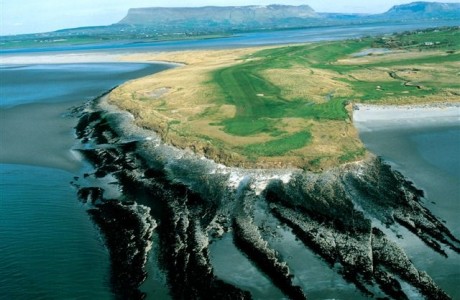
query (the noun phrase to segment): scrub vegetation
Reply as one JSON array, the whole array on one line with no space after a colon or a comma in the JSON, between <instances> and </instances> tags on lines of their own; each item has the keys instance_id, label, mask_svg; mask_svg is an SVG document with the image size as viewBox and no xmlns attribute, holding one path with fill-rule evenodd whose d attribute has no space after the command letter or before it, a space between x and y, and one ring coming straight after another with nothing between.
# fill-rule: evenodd
<instances>
[{"instance_id":1,"label":"scrub vegetation","mask_svg":"<svg viewBox=\"0 0 460 300\"><path fill-rule=\"evenodd\" d=\"M352 103L362 102L386 104L402 104L458 101L460 94L460 30L456 27L429 30L351 40L273 47L206 51L170 52L148 56L127 58L133 60L160 60L184 62L185 66L174 69L126 84L114 91L110 96L111 101L135 114L138 124L154 129L161 134L164 140L180 147L189 148L226 164L262 167L295 166L312 170L319 170L335 165L361 159L366 153L352 124Z\"/></svg>"}]
</instances>

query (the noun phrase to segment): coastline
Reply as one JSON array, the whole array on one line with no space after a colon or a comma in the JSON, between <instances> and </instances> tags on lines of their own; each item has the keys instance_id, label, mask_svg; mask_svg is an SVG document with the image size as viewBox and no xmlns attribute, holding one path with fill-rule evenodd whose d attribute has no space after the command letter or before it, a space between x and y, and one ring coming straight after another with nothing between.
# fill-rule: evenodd
<instances>
[{"instance_id":1,"label":"coastline","mask_svg":"<svg viewBox=\"0 0 460 300\"><path fill-rule=\"evenodd\" d=\"M122 193L111 185L112 178L91 178L92 167L89 159L82 157L75 135L75 127L81 114L89 103L107 93L120 84L136 76L145 76L165 69L164 64L134 64L112 61L112 56L87 57L83 54L62 56L55 61L54 56L38 57L28 56L0 65L5 78L2 82L1 135L5 144L0 147L0 159L3 172L12 171L1 175L17 179L2 183L2 191L5 195L5 204L0 213L14 213L16 217L11 219L11 224L20 223L15 234L24 230L24 242L16 236L11 245L11 252L23 253L22 248L29 248L32 253L47 243L55 243L39 254L35 253L19 261L27 261L28 268L5 270L7 277L17 278L24 277L48 288L30 290L31 298L43 297L52 298L61 295L80 295L109 300L114 294L127 295L133 290L134 294L125 297L142 299L136 288L145 278L145 273L141 272L123 278L121 290L116 290L110 285L117 281L118 273L125 273L130 267L136 269L145 264L150 246L150 237L155 226L150 217L149 209L139 205L109 200L121 200ZM132 232L144 238L122 249L110 246L121 237L131 238ZM102 228L107 217L110 222L115 218L120 228L111 231ZM41 220L52 227L40 226L28 229L30 225ZM42 177L20 180L20 176L27 179L28 174L20 174L28 171ZM15 192L20 195L16 203L12 202ZM81 286L86 282L93 291ZM52 228L58 224L63 224L63 228ZM17 212L8 206L20 207ZM6 259L5 264L17 264ZM33 279L34 276L43 276L43 279ZM28 234L37 236L27 240ZM73 261L71 268L64 265ZM76 277L70 280L77 272L81 278ZM28 274L34 265L37 269ZM29 206L31 214L30 221L22 218L29 219ZM80 241L81 245L75 245L74 241ZM52 239L60 235L65 238ZM60 251L54 251L54 246L58 247ZM74 257L66 257L62 252ZM120 266L120 261L128 264ZM58 273L59 280L53 278ZM74 231L74 228L87 230ZM99 283L100 289L94 286Z\"/></svg>"},{"instance_id":2,"label":"coastline","mask_svg":"<svg viewBox=\"0 0 460 300\"><path fill-rule=\"evenodd\" d=\"M250 212L271 214L284 226L273 230L292 230L307 248L312 250L328 263L337 262L345 269L344 278L355 285L365 295L381 295L377 288L370 286L359 278L372 278L378 282L382 290L394 296L407 292L404 288L394 290L395 276L399 276L419 290L421 294L445 299L449 299L425 273L420 273L410 262L396 240L381 231L388 226L395 229L403 227L422 240L426 246L442 255L455 255L457 241L442 224L419 202L423 192L416 188L399 173L374 157L319 173L298 170L284 176L266 177L268 170L249 170L224 167L191 152L177 149L163 143L155 133L136 126L132 115L102 101L95 109L100 117L82 127L90 139L96 142L94 149L86 151L98 170L94 174L114 174L119 180L126 197L146 193L146 199L137 198L141 205L161 207L162 214L154 217L158 225L160 254L173 294L177 296L192 292L199 294L222 289L246 299L249 295L237 286L223 285L215 275L206 249L210 243L217 242L223 232L232 232L238 250L246 254L255 264L259 270L270 278L274 285L287 294L294 294L301 299L302 295L296 282L292 281L284 261L270 246L270 234L252 217ZM263 210L254 204L259 201L267 201L270 205ZM384 263L373 272L374 256ZM185 278L200 278L200 282L211 283L204 285ZM333 244L327 236L340 235ZM194 258L183 265L183 255ZM316 229L325 234L315 235L308 234ZM446 243L437 238L438 234L445 236ZM380 203L382 197L386 200L391 206ZM351 222L347 217L351 212L355 216ZM202 276L196 273L197 269L205 270ZM428 229L424 227L427 221L433 224ZM356 211L355 206L361 207L364 211ZM350 247L356 247L356 252L350 251ZM183 222L190 225L184 229ZM405 195L402 204L400 195ZM367 257L371 250L373 256ZM94 119L89 115L86 120ZM190 250L183 252L184 247Z\"/></svg>"},{"instance_id":3,"label":"coastline","mask_svg":"<svg viewBox=\"0 0 460 300\"><path fill-rule=\"evenodd\" d=\"M378 41L364 39L354 41L315 43L310 44L216 50L157 52L134 54L122 59L132 61L159 60L181 62L184 66L150 77L146 77L126 83L110 94L110 103L134 114L137 125L154 130L164 141L181 149L190 149L196 153L228 166L256 168L273 168L294 167L318 172L348 162L358 161L365 157L365 150L352 123L366 120L367 116L357 114L354 121L352 103L414 103L421 108L426 103L447 102L458 102L458 93L453 71L448 66L455 57L439 49L419 52L410 50L400 51L395 58L392 53L366 56L364 62L352 55ZM406 106L413 114L435 118L455 118L455 113L436 112L432 109L420 111L418 107ZM381 114L372 112L373 122L384 122L392 115L399 115L398 120L416 120L409 113L390 111ZM333 55L320 60L322 47L331 47ZM433 60L438 60L440 65L436 69L431 66ZM419 67L410 65L411 61L422 61ZM369 66L362 70L362 64Z\"/></svg>"},{"instance_id":4,"label":"coastline","mask_svg":"<svg viewBox=\"0 0 460 300\"><path fill-rule=\"evenodd\" d=\"M283 119L274 119L267 121L281 126L278 133L283 138L308 128L314 136L309 142L280 154L263 154L253 156L246 148L268 144L273 141L277 142L278 136L269 132L259 132L255 134L234 134L223 129L222 120L231 120L240 108L234 105L224 103L217 97L225 97L212 83L212 71L258 60L250 57L259 50L271 50L280 46L262 46L249 48L238 48L219 50L197 50L134 54L123 58L124 61L163 61L181 63L181 67L128 82L120 86L109 95L109 103L133 114L137 125L155 131L164 142L184 150L188 149L217 162L232 167L259 169L294 168L320 171L338 165L343 157L355 157L351 161L356 161L364 157L362 146L357 137L357 133L346 116L343 120L319 120L315 118L287 117ZM343 109L343 115L347 115L352 107L348 106ZM321 134L328 130L328 135Z\"/></svg>"},{"instance_id":5,"label":"coastline","mask_svg":"<svg viewBox=\"0 0 460 300\"><path fill-rule=\"evenodd\" d=\"M458 153L460 142L459 103L439 103L438 104L418 106L368 106L364 109L354 110L355 114L361 114L355 123L360 133L360 137L368 150L383 158L384 161L400 172L418 188L423 190L424 194L423 203L427 210L439 217L455 236L460 236L460 225L458 221L458 212L460 208L460 160ZM430 254L420 241L406 236L400 243L412 261L426 271L455 299L460 298L460 291L454 287L459 279L460 258L454 254L450 254L448 259Z\"/></svg>"},{"instance_id":6,"label":"coastline","mask_svg":"<svg viewBox=\"0 0 460 300\"><path fill-rule=\"evenodd\" d=\"M131 125L127 128L122 128L120 119L114 118L112 125L119 130L123 130L126 134L122 135L121 139L116 138L111 141L109 135L109 142L113 142L115 148L120 147L121 153L125 152L131 155L138 154L140 152L130 152L131 147L135 145L136 151L142 151L142 147L137 147L142 145L145 151L143 155L148 155L149 151L146 148L158 147L160 145L166 147L162 153L157 153L156 160L159 156L163 156L161 162L167 164L166 171L160 167L160 171L150 168L142 169L141 166L131 161L132 157L127 157L124 167L129 170L134 168L134 171L125 173L131 175L124 178L128 182L125 182L124 188L132 188L144 175L144 179L152 177L157 181L160 176L161 180L167 180L164 178L174 178L184 185L174 186L172 190L179 189L182 191L188 191L183 194L179 196L189 197L187 192L194 192L198 191L199 196L189 196L198 201L202 200L206 201L210 200L200 198L204 192L203 190L214 188L213 186L198 187L200 182L193 182L202 175L201 171L208 175L212 174L218 177L233 176L233 181L228 180L231 184L226 186L232 190L256 189L255 195L263 194L269 184L275 182L280 181L286 185L291 181L293 177L290 170L282 169L288 173L281 176L277 175L271 178L270 170L247 170L243 168L227 168L221 165L212 173L206 173L213 169L209 167L210 162L190 151L185 151L179 150L172 155L168 152L173 148L168 145L164 145L162 141L152 132L144 131ZM242 216L237 215L235 221L234 229L239 231L240 245L242 240L248 244L240 248L242 252L246 252L248 256L252 255L256 252L262 255L259 264L260 269L268 269L264 265L269 265L271 260L274 266L269 267L267 272L270 278L281 278L272 281L282 281L281 285L285 289L296 288L296 286L284 280L285 269L281 268L279 270L275 268L284 262L279 262L279 258L273 258L270 249L257 248L253 248L251 237L252 232L245 232L240 224L249 224L248 228L253 229L250 217L246 216L244 210L253 209L250 205L241 209ZM193 213L186 211L186 222L190 222L193 229L197 231L195 235L188 232L180 232L181 228L178 224L170 224L175 229L175 225L182 236L178 238L180 240L179 244L185 241L189 238L191 239L189 246L192 248L203 249L207 248L203 244L210 242L204 235L209 232L202 228L203 225L192 222L197 215L202 216L197 212L193 210L197 209L192 206L189 208ZM318 224L313 221L310 225L302 223L296 223L296 218L291 218L296 212L291 212L289 207L284 207L283 199L279 202L274 212L276 216L298 230L304 226L309 226L318 227ZM428 118L434 118L438 121L442 121L442 117L452 117L452 112L450 108L446 108L447 116L443 108L438 112L434 107L430 107L425 111L424 116ZM379 120L383 122L393 123L395 115L392 107L384 106L376 110ZM419 108L411 106L403 108L400 107L396 110L402 110L399 120L411 119L412 112L418 112ZM182 203L179 201L169 208L175 216L182 215L181 206L185 205L187 207L189 203ZM307 235L301 235L305 244L313 248L318 246L319 243ZM194 253L198 259L208 263L203 267L207 268L207 274L212 274L212 267L205 255L203 257L198 254ZM192 166L196 168L195 172L184 171L184 167L179 165L184 162L188 164L194 162ZM222 284L214 277L208 276L202 279L209 280L217 285ZM372 233L374 237L378 238L383 240L380 233L377 231ZM106 155L104 154L112 151L104 152L106 150L99 149L97 155ZM104 113L121 113L121 111L111 111L104 110ZM146 136L138 135L140 130L147 134ZM181 272L180 266L176 266L177 269L172 269L177 272ZM248 205L249 201L245 200L241 206ZM212 217L212 212L207 211L203 216L208 216L208 212ZM101 134L100 138L107 138L107 135ZM265 177L260 175L265 173L270 175ZM232 291L236 294L241 295L239 291ZM167 155L171 155L173 159L169 160ZM350 168L356 167L356 164L351 164ZM326 228L333 232L337 229ZM330 258L323 253L326 260ZM367 108L363 108L363 113L367 111ZM276 173L280 170L274 169L273 172ZM371 120L368 114L366 120ZM358 117L358 122L364 120ZM131 117L125 117L128 119L133 120ZM208 167L201 168L204 164ZM204 266L193 266L197 268ZM101 171L105 172L110 168ZM210 287L203 287L204 290ZM104 103L103 108L107 108ZM104 165L99 165L100 169ZM331 220L335 220L335 215ZM341 250L349 251L345 248ZM254 261L258 261L252 256ZM176 284L180 282L178 278ZM195 164L196 160L200 162ZM172 252L177 249L171 249ZM135 173L140 170L139 174ZM368 111L372 111L371 107ZM216 186L222 187L220 184ZM243 198L247 196L239 196ZM158 230L166 230L161 228ZM147 143L148 140L152 143ZM325 172L323 175L329 173ZM145 182L141 180L145 185ZM133 181L128 181L134 179Z\"/></svg>"}]
</instances>

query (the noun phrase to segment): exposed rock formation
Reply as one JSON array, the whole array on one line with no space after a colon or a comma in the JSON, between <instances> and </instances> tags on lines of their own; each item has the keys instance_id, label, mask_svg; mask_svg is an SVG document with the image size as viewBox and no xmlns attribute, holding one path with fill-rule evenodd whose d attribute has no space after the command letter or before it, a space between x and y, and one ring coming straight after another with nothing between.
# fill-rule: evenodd
<instances>
[{"instance_id":1,"label":"exposed rock formation","mask_svg":"<svg viewBox=\"0 0 460 300\"><path fill-rule=\"evenodd\" d=\"M379 228L388 226L396 229L403 225L441 255L448 255L447 247L459 254L460 243L441 222L422 205L423 192L378 158L370 158L366 161L347 165L321 173L295 171L289 180L272 180L260 187L255 183L265 171L248 173L235 184L230 184L230 173L216 169L208 169L203 160L191 156L157 152L158 142L135 134L124 136L119 114L98 110L85 113L77 127L77 134L84 145L81 151L95 167L94 178L115 175L126 198L134 199L136 195L147 195L141 204L153 208L150 213L158 225L160 263L167 277L173 299L250 299L252 294L239 287L228 284L215 276L209 256L208 244L223 232L231 230L237 247L288 297L294 299L306 299L304 291L292 281L295 275L280 255L264 238L264 228L255 223L256 200L268 203L268 212L292 229L295 235L309 248L319 255L366 296L374 297L376 290L394 299L409 299L400 282L406 282L429 299L450 299L426 273L417 269L400 246ZM103 220L101 228L105 231L109 228L123 231L124 224L108 217L117 207L115 201L99 205L99 211L92 212L96 221ZM79 195L85 201L101 201L98 189L81 189ZM122 271L126 264L120 264L119 277L113 283L118 294L124 287L122 277L129 275ZM131 252L129 239L117 240L117 247ZM129 231L138 239L149 239L143 231ZM108 248L114 247L108 237Z\"/></svg>"},{"instance_id":2,"label":"exposed rock formation","mask_svg":"<svg viewBox=\"0 0 460 300\"><path fill-rule=\"evenodd\" d=\"M110 255L111 267L111 284L116 295L123 299L144 299L145 294L139 291L138 287L145 279L147 274L144 268L150 246L153 229L156 227L156 223L151 218L149 214L150 210L149 208L135 204L123 204L115 200L111 201L106 201L102 204L98 204L95 208L89 210L90 215L103 232Z\"/></svg>"}]
</instances>

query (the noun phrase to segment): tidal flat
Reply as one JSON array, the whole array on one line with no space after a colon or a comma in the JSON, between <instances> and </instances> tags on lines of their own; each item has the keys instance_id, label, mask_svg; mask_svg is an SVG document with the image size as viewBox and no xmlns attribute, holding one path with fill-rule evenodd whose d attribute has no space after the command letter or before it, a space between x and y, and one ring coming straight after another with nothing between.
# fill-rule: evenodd
<instances>
[{"instance_id":1,"label":"tidal flat","mask_svg":"<svg viewBox=\"0 0 460 300\"><path fill-rule=\"evenodd\" d=\"M460 208L460 157L457 153L460 149L460 106L456 104L439 104L441 105L411 106L359 106L354 112L355 123L360 133L360 138L369 150L382 157L396 169L400 171L418 187L424 190L425 196L424 205L434 214L440 217L457 237L460 233L460 226L458 215ZM430 254L419 240L411 238L406 231L404 238L401 243L413 262L422 267L450 294L453 299L460 297L460 293L456 287L460 279L460 258L454 254L446 258Z\"/></svg>"}]
</instances>

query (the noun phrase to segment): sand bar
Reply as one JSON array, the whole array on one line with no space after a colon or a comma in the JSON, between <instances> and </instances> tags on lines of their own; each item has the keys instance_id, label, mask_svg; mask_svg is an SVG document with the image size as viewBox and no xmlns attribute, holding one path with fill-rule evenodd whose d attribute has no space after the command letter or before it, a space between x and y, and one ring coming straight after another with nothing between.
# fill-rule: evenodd
<instances>
[{"instance_id":1,"label":"sand bar","mask_svg":"<svg viewBox=\"0 0 460 300\"><path fill-rule=\"evenodd\" d=\"M123 54L104 53L83 52L79 53L65 53L43 54L31 53L33 54L13 55L0 55L0 65L34 64L52 64L75 63L91 63L114 62L119 62Z\"/></svg>"}]
</instances>

